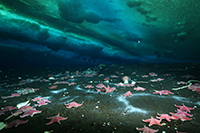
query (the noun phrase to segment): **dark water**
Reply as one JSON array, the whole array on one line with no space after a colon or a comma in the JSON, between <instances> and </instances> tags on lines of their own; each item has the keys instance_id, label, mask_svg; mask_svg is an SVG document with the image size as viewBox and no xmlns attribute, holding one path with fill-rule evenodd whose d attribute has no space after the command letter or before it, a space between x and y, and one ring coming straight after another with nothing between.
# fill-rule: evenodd
<instances>
[{"instance_id":1,"label":"dark water","mask_svg":"<svg viewBox=\"0 0 200 133\"><path fill-rule=\"evenodd\" d=\"M160 122L166 124L162 126L154 125L149 128L155 129L159 129L159 133L165 131L170 133L181 132L196 133L200 132L200 116L199 111L200 105L199 98L200 94L187 88L175 91L171 89L183 86L176 83L182 80L186 82L192 79L200 80L200 64L165 64L153 65L139 64L141 65L117 66L93 67L91 68L56 68L34 69L23 69L2 70L0 82L0 96L9 96L19 90L25 88L38 88L39 90L32 93L25 94L18 97L9 98L0 100L0 107L2 108L8 106L16 106L17 104L39 96L47 98L52 102L46 105L34 108L42 112L31 117L29 116L22 118L15 116L5 121L5 119L17 110L14 110L5 112L5 114L0 116L0 121L6 123L10 122L17 119L24 120L28 120L28 122L11 128L1 130L2 133L15 132L41 133L47 131L59 132L63 133L70 132L102 132L115 133L126 132L128 133L137 132L136 127L141 128L149 124L142 121L142 119L148 119L152 116L156 119L157 113L164 114L169 114L169 112L174 112L178 108L173 105L182 105L182 103L189 107L194 107L196 108L189 113L193 115L192 120L188 121L173 120L170 122L163 120ZM115 85L120 83L123 76L128 76L136 83L134 87L119 87ZM51 120L45 118L57 115L59 113L63 117L68 117L67 120L60 121L62 124L54 123L49 125L45 125ZM117 89L113 92L109 93L101 92L97 92L96 86L100 83ZM76 108L66 108L65 104L74 101L78 103L83 103L83 105ZM175 94L163 95L153 94L154 90L169 90ZM57 84L57 88L53 89L49 89L48 87L53 86L56 81L60 82L65 81L70 83L75 81L76 85L61 84ZM121 95L130 90L134 96L124 98ZM138 86L145 88L147 89L144 91L135 91L134 88ZM151 82L151 79L163 78L163 81ZM47 80L50 74L54 76L55 80ZM158 75L154 77L149 75L151 71ZM35 106L36 102L30 100L31 106ZM93 85L94 88L85 88L86 85ZM117 78L112 78L111 75L119 76ZM105 82L105 78L109 78L109 82ZM147 81L141 84L139 81ZM144 75L148 75L148 77L141 77ZM186 77L180 77L186 75Z\"/></svg>"}]
</instances>

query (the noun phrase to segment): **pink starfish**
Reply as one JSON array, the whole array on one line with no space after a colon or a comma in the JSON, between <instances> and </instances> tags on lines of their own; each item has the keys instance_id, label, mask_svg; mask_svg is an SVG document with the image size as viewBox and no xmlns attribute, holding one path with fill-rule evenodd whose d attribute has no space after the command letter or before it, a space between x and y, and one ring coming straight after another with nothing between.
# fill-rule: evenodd
<instances>
[{"instance_id":1,"label":"pink starfish","mask_svg":"<svg viewBox=\"0 0 200 133\"><path fill-rule=\"evenodd\" d=\"M185 114L183 115L191 117L194 116L184 111L179 111L175 114Z\"/></svg>"},{"instance_id":2,"label":"pink starfish","mask_svg":"<svg viewBox=\"0 0 200 133\"><path fill-rule=\"evenodd\" d=\"M133 89L137 91L140 90L142 91L147 90L145 88L137 86L138 87L136 87Z\"/></svg>"},{"instance_id":3,"label":"pink starfish","mask_svg":"<svg viewBox=\"0 0 200 133\"><path fill-rule=\"evenodd\" d=\"M33 99L31 100L33 101L38 101L44 98L45 97L37 97Z\"/></svg>"},{"instance_id":4,"label":"pink starfish","mask_svg":"<svg viewBox=\"0 0 200 133\"><path fill-rule=\"evenodd\" d=\"M9 96L1 96L2 99L13 98L13 97L17 97L22 96L18 93L15 93Z\"/></svg>"},{"instance_id":5,"label":"pink starfish","mask_svg":"<svg viewBox=\"0 0 200 133\"><path fill-rule=\"evenodd\" d=\"M46 101L42 99L42 100L37 101L38 104L35 104L35 106L39 106L39 107L43 105L47 105L49 103L44 102Z\"/></svg>"},{"instance_id":6,"label":"pink starfish","mask_svg":"<svg viewBox=\"0 0 200 133\"><path fill-rule=\"evenodd\" d=\"M186 132L182 132L176 131L176 133L188 133Z\"/></svg>"},{"instance_id":7,"label":"pink starfish","mask_svg":"<svg viewBox=\"0 0 200 133\"><path fill-rule=\"evenodd\" d=\"M57 116L49 117L45 118L47 119L51 119L51 121L45 125L53 124L51 123L56 122L59 124L61 124L60 121L61 120L65 120L69 117L63 118L65 117L60 117L59 114L59 112Z\"/></svg>"},{"instance_id":8,"label":"pink starfish","mask_svg":"<svg viewBox=\"0 0 200 133\"><path fill-rule=\"evenodd\" d=\"M98 88L102 88L106 87L102 84L99 84L95 86Z\"/></svg>"},{"instance_id":9,"label":"pink starfish","mask_svg":"<svg viewBox=\"0 0 200 133\"><path fill-rule=\"evenodd\" d=\"M159 78L150 80L152 82L163 81L165 79Z\"/></svg>"},{"instance_id":10,"label":"pink starfish","mask_svg":"<svg viewBox=\"0 0 200 133\"><path fill-rule=\"evenodd\" d=\"M177 114L169 112L171 113L169 114L172 114L172 117L178 120L184 121L186 120L190 120L192 119L187 117L183 114Z\"/></svg>"},{"instance_id":11,"label":"pink starfish","mask_svg":"<svg viewBox=\"0 0 200 133\"><path fill-rule=\"evenodd\" d=\"M17 97L22 96L18 93L15 93L10 96L8 97Z\"/></svg>"},{"instance_id":12,"label":"pink starfish","mask_svg":"<svg viewBox=\"0 0 200 133\"><path fill-rule=\"evenodd\" d=\"M0 116L4 114L6 113L0 112Z\"/></svg>"},{"instance_id":13,"label":"pink starfish","mask_svg":"<svg viewBox=\"0 0 200 133\"><path fill-rule=\"evenodd\" d=\"M167 114L162 114L156 113L161 117L155 117L162 120L162 119L166 119L169 123L171 120L169 119L176 119L174 117L170 116Z\"/></svg>"},{"instance_id":14,"label":"pink starfish","mask_svg":"<svg viewBox=\"0 0 200 133\"><path fill-rule=\"evenodd\" d=\"M108 87L104 87L106 86L103 87L107 90L106 91L105 93L112 92L117 89L114 87L109 87L109 84Z\"/></svg>"},{"instance_id":15,"label":"pink starfish","mask_svg":"<svg viewBox=\"0 0 200 133\"><path fill-rule=\"evenodd\" d=\"M142 75L142 77L148 77L148 75Z\"/></svg>"},{"instance_id":16,"label":"pink starfish","mask_svg":"<svg viewBox=\"0 0 200 133\"><path fill-rule=\"evenodd\" d=\"M129 91L126 92L126 93L121 96L125 97L131 97L133 94Z\"/></svg>"},{"instance_id":17,"label":"pink starfish","mask_svg":"<svg viewBox=\"0 0 200 133\"><path fill-rule=\"evenodd\" d=\"M142 131L144 132L142 133L154 133L159 131L157 130L151 129L145 126L143 127L145 128L136 128L137 130Z\"/></svg>"},{"instance_id":18,"label":"pink starfish","mask_svg":"<svg viewBox=\"0 0 200 133\"><path fill-rule=\"evenodd\" d=\"M105 92L105 89L95 89L99 92Z\"/></svg>"},{"instance_id":19,"label":"pink starfish","mask_svg":"<svg viewBox=\"0 0 200 133\"><path fill-rule=\"evenodd\" d=\"M149 125L150 126L156 124L154 125L158 125L161 126L160 122L162 121L157 119L156 119L152 117L150 118L152 119L141 120L144 122L150 122Z\"/></svg>"},{"instance_id":20,"label":"pink starfish","mask_svg":"<svg viewBox=\"0 0 200 133\"><path fill-rule=\"evenodd\" d=\"M12 116L17 116L22 113L30 109L33 109L33 107L29 106L24 106L22 107L14 113L11 112Z\"/></svg>"},{"instance_id":21,"label":"pink starfish","mask_svg":"<svg viewBox=\"0 0 200 133\"><path fill-rule=\"evenodd\" d=\"M152 72L150 72L149 75L152 76L158 76L156 73Z\"/></svg>"},{"instance_id":22,"label":"pink starfish","mask_svg":"<svg viewBox=\"0 0 200 133\"><path fill-rule=\"evenodd\" d=\"M4 108L5 109L0 110L0 112L10 111L14 109L15 109L17 108L12 106L8 106Z\"/></svg>"},{"instance_id":23,"label":"pink starfish","mask_svg":"<svg viewBox=\"0 0 200 133\"><path fill-rule=\"evenodd\" d=\"M166 95L171 94L175 94L167 90L162 90L160 91L153 92L153 94L158 94L162 95L162 94Z\"/></svg>"},{"instance_id":24,"label":"pink starfish","mask_svg":"<svg viewBox=\"0 0 200 133\"><path fill-rule=\"evenodd\" d=\"M183 78L191 79L196 78L194 76L190 75L184 75L180 77Z\"/></svg>"},{"instance_id":25,"label":"pink starfish","mask_svg":"<svg viewBox=\"0 0 200 133\"><path fill-rule=\"evenodd\" d=\"M35 109L31 109L27 110L24 114L19 117L22 118L29 115L30 115L32 118L34 114L41 113L43 111L39 111Z\"/></svg>"},{"instance_id":26,"label":"pink starfish","mask_svg":"<svg viewBox=\"0 0 200 133\"><path fill-rule=\"evenodd\" d=\"M86 88L93 88L95 87L91 85L87 85L87 86L84 87Z\"/></svg>"},{"instance_id":27,"label":"pink starfish","mask_svg":"<svg viewBox=\"0 0 200 133\"><path fill-rule=\"evenodd\" d=\"M188 84L188 83L183 81L179 81L179 82L176 83L178 84Z\"/></svg>"},{"instance_id":28,"label":"pink starfish","mask_svg":"<svg viewBox=\"0 0 200 133\"><path fill-rule=\"evenodd\" d=\"M57 85L56 85L49 87L49 89L53 89L57 88Z\"/></svg>"},{"instance_id":29,"label":"pink starfish","mask_svg":"<svg viewBox=\"0 0 200 133\"><path fill-rule=\"evenodd\" d=\"M58 82L58 81L53 84L69 84L69 82L63 81Z\"/></svg>"},{"instance_id":30,"label":"pink starfish","mask_svg":"<svg viewBox=\"0 0 200 133\"><path fill-rule=\"evenodd\" d=\"M77 84L74 82L72 82L68 84L69 86Z\"/></svg>"},{"instance_id":31,"label":"pink starfish","mask_svg":"<svg viewBox=\"0 0 200 133\"><path fill-rule=\"evenodd\" d=\"M185 106L182 102L182 105L184 106L179 106L175 104L176 105L174 106L179 108L178 111L182 111L180 110L184 111L185 110L187 112L191 112L189 111L195 109L193 108Z\"/></svg>"},{"instance_id":32,"label":"pink starfish","mask_svg":"<svg viewBox=\"0 0 200 133\"><path fill-rule=\"evenodd\" d=\"M79 104L75 102L70 102L72 103L65 104L63 105L68 105L67 108L76 107L78 107L82 105L83 104Z\"/></svg>"},{"instance_id":33,"label":"pink starfish","mask_svg":"<svg viewBox=\"0 0 200 133\"><path fill-rule=\"evenodd\" d=\"M4 128L10 128L14 126L16 127L20 124L23 124L28 122L28 120L24 121L18 120L19 119L15 120L9 123L6 123L7 126Z\"/></svg>"}]
</instances>

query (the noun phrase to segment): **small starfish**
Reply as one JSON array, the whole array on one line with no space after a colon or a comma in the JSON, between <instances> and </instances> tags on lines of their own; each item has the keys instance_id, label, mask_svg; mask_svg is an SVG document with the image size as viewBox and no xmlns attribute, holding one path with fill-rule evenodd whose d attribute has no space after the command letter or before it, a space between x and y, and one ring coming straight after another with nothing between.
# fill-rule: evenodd
<instances>
[{"instance_id":1,"label":"small starfish","mask_svg":"<svg viewBox=\"0 0 200 133\"><path fill-rule=\"evenodd\" d=\"M16 127L20 124L23 124L28 122L28 120L24 121L18 120L19 119L15 120L9 123L6 123L7 126L4 128L10 128L14 126Z\"/></svg>"},{"instance_id":2,"label":"small starfish","mask_svg":"<svg viewBox=\"0 0 200 133\"><path fill-rule=\"evenodd\" d=\"M67 108L76 107L78 107L82 105L83 104L79 104L75 102L70 102L72 103L65 104L63 105L68 105Z\"/></svg>"},{"instance_id":3,"label":"small starfish","mask_svg":"<svg viewBox=\"0 0 200 133\"><path fill-rule=\"evenodd\" d=\"M30 115L32 118L34 114L41 113L43 111L39 111L35 109L31 109L27 110L24 114L19 117L22 118L29 115Z\"/></svg>"},{"instance_id":4,"label":"small starfish","mask_svg":"<svg viewBox=\"0 0 200 133\"><path fill-rule=\"evenodd\" d=\"M157 130L151 129L145 126L143 127L145 128L136 128L137 130L142 131L144 132L142 133L154 133L159 131Z\"/></svg>"},{"instance_id":5,"label":"small starfish","mask_svg":"<svg viewBox=\"0 0 200 133\"><path fill-rule=\"evenodd\" d=\"M172 114L172 117L178 120L184 121L186 120L190 120L192 119L187 117L183 114L170 113L172 112L169 113Z\"/></svg>"},{"instance_id":6,"label":"small starfish","mask_svg":"<svg viewBox=\"0 0 200 133\"><path fill-rule=\"evenodd\" d=\"M103 87L107 90L106 91L105 93L112 92L117 89L114 87L109 87L109 84L108 87L104 87L106 86Z\"/></svg>"},{"instance_id":7,"label":"small starfish","mask_svg":"<svg viewBox=\"0 0 200 133\"><path fill-rule=\"evenodd\" d=\"M126 93L122 95L124 98L127 97L131 97L133 94L129 91L126 92Z\"/></svg>"},{"instance_id":8,"label":"small starfish","mask_svg":"<svg viewBox=\"0 0 200 133\"><path fill-rule=\"evenodd\" d=\"M156 113L161 117L155 117L162 120L163 119L167 120L168 122L172 121L169 119L176 119L174 117L170 116L167 114L162 114Z\"/></svg>"},{"instance_id":9,"label":"small starfish","mask_svg":"<svg viewBox=\"0 0 200 133\"><path fill-rule=\"evenodd\" d=\"M138 87L136 87L133 89L137 91L140 90L142 91L147 90L145 88L137 86Z\"/></svg>"},{"instance_id":10,"label":"small starfish","mask_svg":"<svg viewBox=\"0 0 200 133\"><path fill-rule=\"evenodd\" d=\"M171 94L175 94L167 90L162 90L160 91L153 92L153 94L157 94L162 95L162 94L166 95Z\"/></svg>"},{"instance_id":11,"label":"small starfish","mask_svg":"<svg viewBox=\"0 0 200 133\"><path fill-rule=\"evenodd\" d=\"M179 108L178 111L182 111L180 110L184 111L185 110L187 112L191 112L189 111L195 109L193 108L185 106L182 102L182 105L184 106L179 106L175 104L176 105L174 106Z\"/></svg>"},{"instance_id":12,"label":"small starfish","mask_svg":"<svg viewBox=\"0 0 200 133\"><path fill-rule=\"evenodd\" d=\"M0 110L0 112L10 111L14 109L16 109L16 107L8 106L4 108L5 109Z\"/></svg>"},{"instance_id":13,"label":"small starfish","mask_svg":"<svg viewBox=\"0 0 200 133\"><path fill-rule=\"evenodd\" d=\"M51 121L45 125L53 124L51 123L56 122L59 124L61 124L60 121L61 120L65 120L69 117L63 118L65 117L60 117L59 114L59 112L57 116L49 117L45 118L47 119L51 119Z\"/></svg>"},{"instance_id":14,"label":"small starfish","mask_svg":"<svg viewBox=\"0 0 200 133\"><path fill-rule=\"evenodd\" d=\"M156 119L152 117L150 118L152 119L141 120L144 122L150 122L149 125L150 126L156 124L154 125L158 125L161 126L160 122L162 121L157 119Z\"/></svg>"}]
</instances>

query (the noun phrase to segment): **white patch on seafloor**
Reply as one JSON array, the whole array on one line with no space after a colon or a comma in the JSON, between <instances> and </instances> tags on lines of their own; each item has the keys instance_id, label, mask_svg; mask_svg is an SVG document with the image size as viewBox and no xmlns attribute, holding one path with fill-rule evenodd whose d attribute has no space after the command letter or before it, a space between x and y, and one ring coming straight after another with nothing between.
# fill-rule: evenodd
<instances>
[{"instance_id":1,"label":"white patch on seafloor","mask_svg":"<svg viewBox=\"0 0 200 133\"><path fill-rule=\"evenodd\" d=\"M184 97L176 96L172 96L172 98L177 100L178 101L179 101L187 103L191 103L193 102L188 100L190 99Z\"/></svg>"},{"instance_id":2,"label":"white patch on seafloor","mask_svg":"<svg viewBox=\"0 0 200 133\"><path fill-rule=\"evenodd\" d=\"M46 99L50 99L52 97L50 96L47 96L42 98Z\"/></svg>"},{"instance_id":3,"label":"white patch on seafloor","mask_svg":"<svg viewBox=\"0 0 200 133\"><path fill-rule=\"evenodd\" d=\"M145 114L149 112L139 108L137 108L129 104L129 101L125 98L124 98L121 96L120 96L116 98L119 100L119 101L124 103L126 107L125 110L126 111L129 113L137 112L140 113L144 113Z\"/></svg>"},{"instance_id":4,"label":"white patch on seafloor","mask_svg":"<svg viewBox=\"0 0 200 133\"><path fill-rule=\"evenodd\" d=\"M89 99L94 99L94 97L92 96L84 96Z\"/></svg>"},{"instance_id":5,"label":"white patch on seafloor","mask_svg":"<svg viewBox=\"0 0 200 133\"><path fill-rule=\"evenodd\" d=\"M59 99L62 100L60 101L67 99L71 97L72 96L65 96Z\"/></svg>"},{"instance_id":6,"label":"white patch on seafloor","mask_svg":"<svg viewBox=\"0 0 200 133\"><path fill-rule=\"evenodd\" d=\"M98 94L100 92L96 91L92 91L89 89L83 89L79 87L81 85L78 85L74 88L77 90L84 91L85 93L89 93Z\"/></svg>"},{"instance_id":7,"label":"white patch on seafloor","mask_svg":"<svg viewBox=\"0 0 200 133\"><path fill-rule=\"evenodd\" d=\"M59 93L67 90L68 89L64 88L63 89L51 91L50 92L54 94L58 94Z\"/></svg>"},{"instance_id":8,"label":"white patch on seafloor","mask_svg":"<svg viewBox=\"0 0 200 133\"><path fill-rule=\"evenodd\" d=\"M198 102L194 103L200 105L200 101Z\"/></svg>"},{"instance_id":9,"label":"white patch on seafloor","mask_svg":"<svg viewBox=\"0 0 200 133\"><path fill-rule=\"evenodd\" d=\"M67 103L74 101L74 99L78 98L80 96L77 96L73 97L73 98L66 101L64 102Z\"/></svg>"},{"instance_id":10,"label":"white patch on seafloor","mask_svg":"<svg viewBox=\"0 0 200 133\"><path fill-rule=\"evenodd\" d=\"M133 95L135 96L130 98L141 98L143 96L149 96L166 99L168 98L169 99L173 99L184 103L199 104L200 104L200 102L198 103L199 102L195 103L191 101L190 100L189 98L178 96L172 94L168 95L160 95L156 94L142 93L138 93Z\"/></svg>"},{"instance_id":11,"label":"white patch on seafloor","mask_svg":"<svg viewBox=\"0 0 200 133\"><path fill-rule=\"evenodd\" d=\"M78 85L74 88L77 90L86 91L78 86L80 86L81 85Z\"/></svg>"}]
</instances>

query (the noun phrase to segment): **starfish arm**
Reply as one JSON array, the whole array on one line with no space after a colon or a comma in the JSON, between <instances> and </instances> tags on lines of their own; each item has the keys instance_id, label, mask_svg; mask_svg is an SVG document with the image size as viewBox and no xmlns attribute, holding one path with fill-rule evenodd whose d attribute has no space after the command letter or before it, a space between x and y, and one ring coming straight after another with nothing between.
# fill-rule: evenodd
<instances>
[{"instance_id":1,"label":"starfish arm","mask_svg":"<svg viewBox=\"0 0 200 133\"><path fill-rule=\"evenodd\" d=\"M68 119L68 117L59 117L59 120L64 120Z\"/></svg>"}]
</instances>

